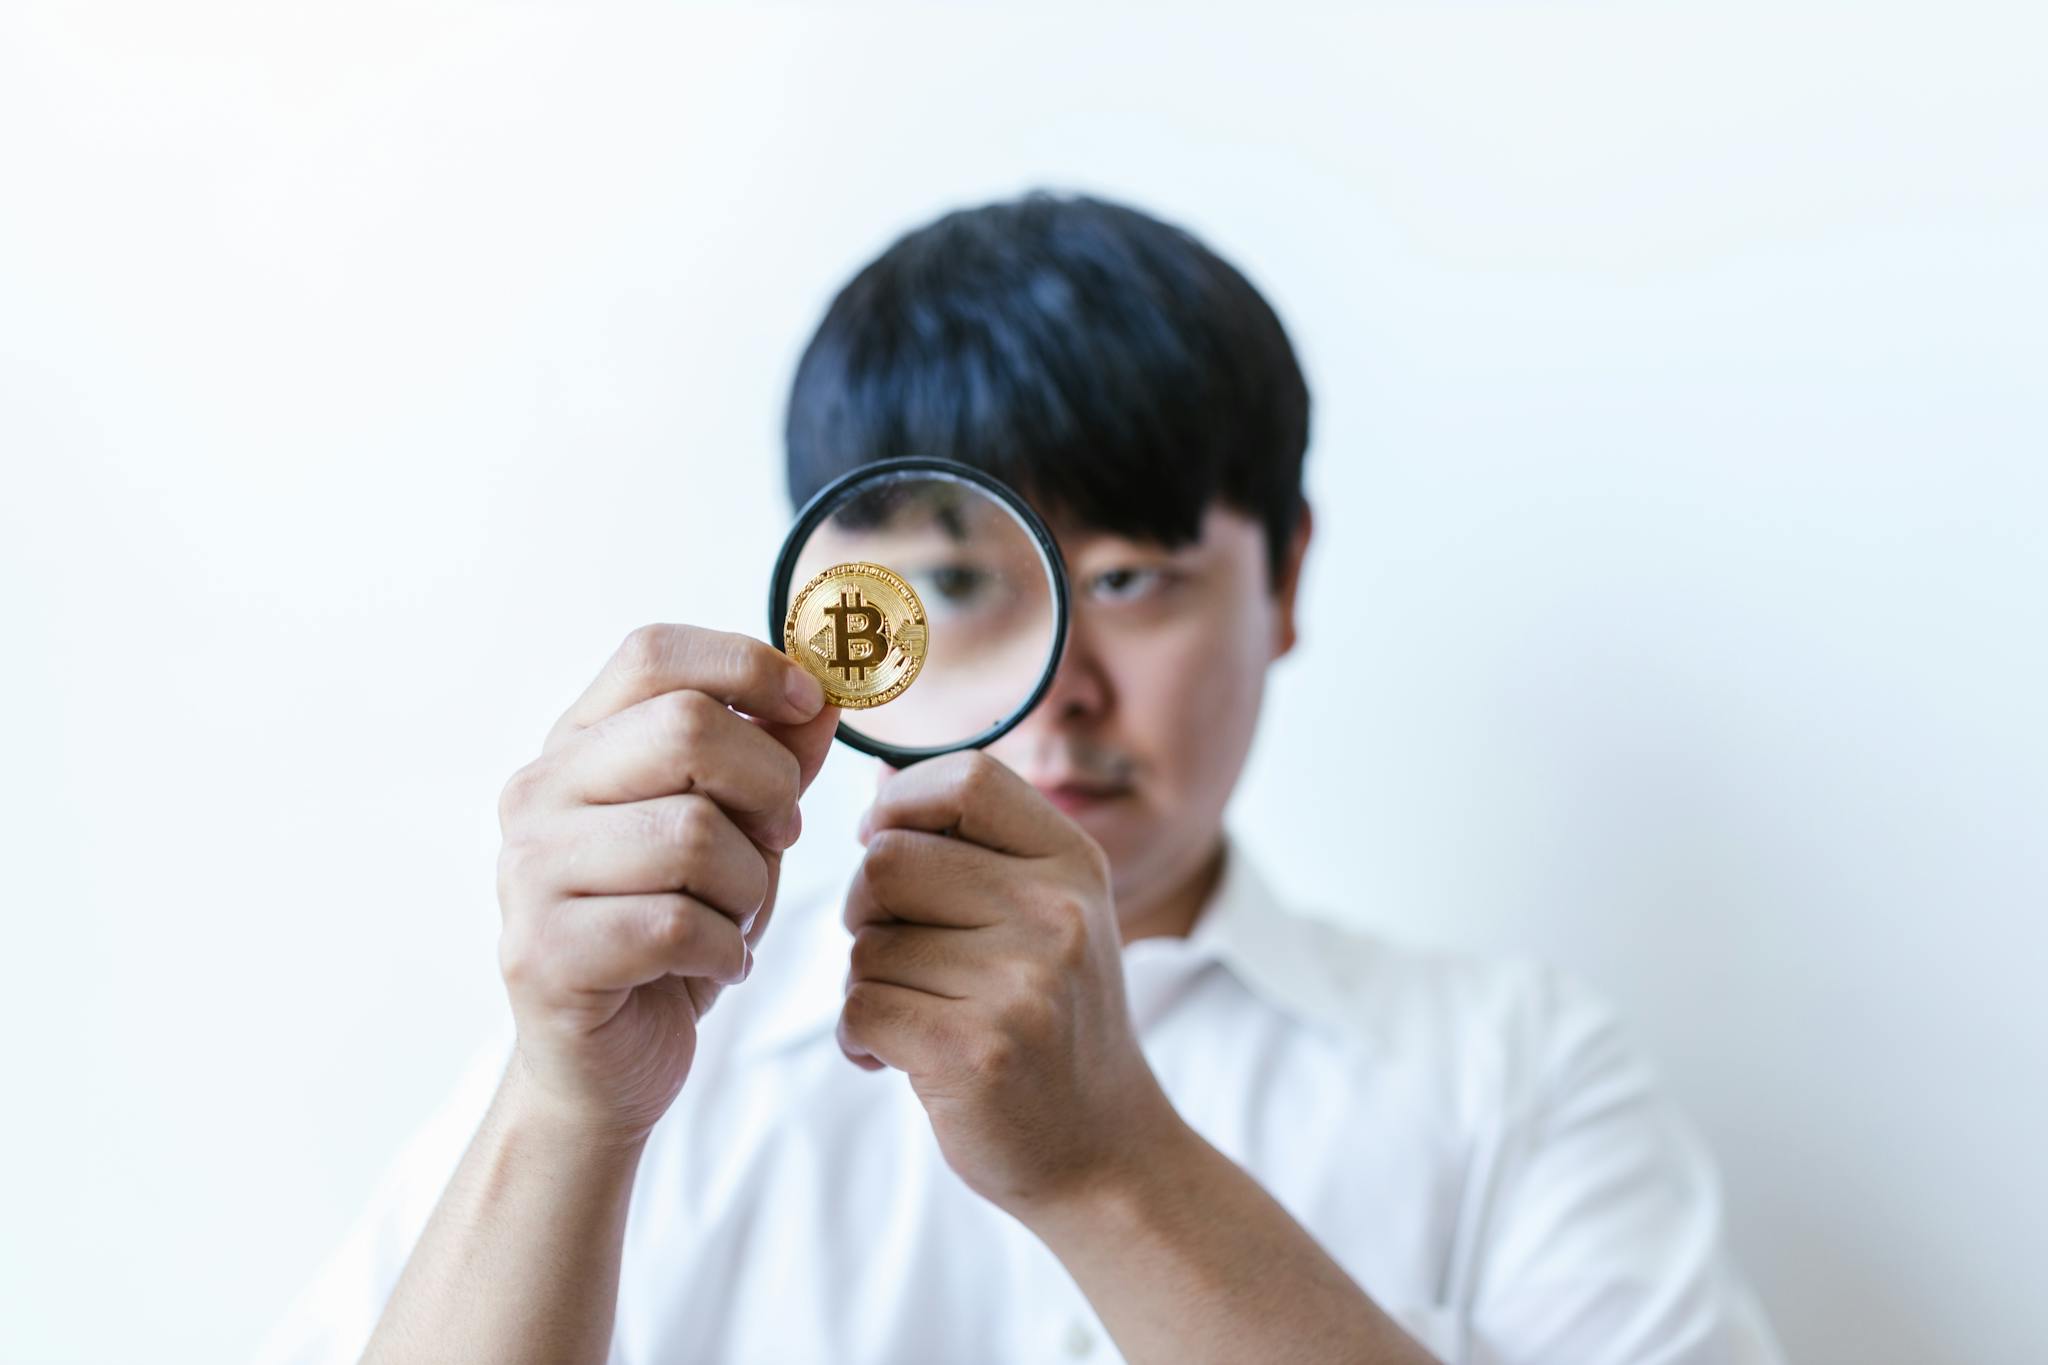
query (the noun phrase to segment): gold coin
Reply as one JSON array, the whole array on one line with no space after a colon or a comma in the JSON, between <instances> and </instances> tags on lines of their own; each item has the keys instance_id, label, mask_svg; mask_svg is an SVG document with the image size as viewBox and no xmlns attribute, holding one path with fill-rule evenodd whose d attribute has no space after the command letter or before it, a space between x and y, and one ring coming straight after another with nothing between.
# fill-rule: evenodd
<instances>
[{"instance_id":1,"label":"gold coin","mask_svg":"<svg viewBox=\"0 0 2048 1365\"><path fill-rule=\"evenodd\" d=\"M928 625L923 604L908 583L889 569L870 562L847 562L822 570L793 595L784 623L784 652L822 682L829 702L848 709L878 706L899 696L918 675L927 653Z\"/></svg>"}]
</instances>

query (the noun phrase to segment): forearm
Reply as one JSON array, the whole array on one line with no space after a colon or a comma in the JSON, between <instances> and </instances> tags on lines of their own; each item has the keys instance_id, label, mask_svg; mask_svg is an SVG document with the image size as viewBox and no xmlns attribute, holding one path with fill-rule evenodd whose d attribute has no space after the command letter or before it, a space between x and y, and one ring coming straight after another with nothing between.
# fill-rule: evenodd
<instances>
[{"instance_id":1,"label":"forearm","mask_svg":"<svg viewBox=\"0 0 2048 1365\"><path fill-rule=\"evenodd\" d=\"M1433 1357L1375 1304L1302 1227L1247 1173L1176 1118L1166 1138L1090 1193L1030 1221L1033 1229L1070 1271L1131 1365L1173 1362L1354 1362L1358 1365L1435 1365Z\"/></svg>"},{"instance_id":2,"label":"forearm","mask_svg":"<svg viewBox=\"0 0 2048 1365\"><path fill-rule=\"evenodd\" d=\"M546 1115L526 1100L516 1057L406 1264L364 1356L364 1365L471 1360L603 1364L613 1329L626 1214L643 1142L599 1142Z\"/></svg>"}]
</instances>

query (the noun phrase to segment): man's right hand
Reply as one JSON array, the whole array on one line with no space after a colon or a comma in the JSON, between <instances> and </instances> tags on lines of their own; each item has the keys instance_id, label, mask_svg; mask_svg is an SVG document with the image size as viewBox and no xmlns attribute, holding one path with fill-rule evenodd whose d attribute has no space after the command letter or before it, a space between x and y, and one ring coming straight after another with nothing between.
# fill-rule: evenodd
<instances>
[{"instance_id":1,"label":"man's right hand","mask_svg":"<svg viewBox=\"0 0 2048 1365\"><path fill-rule=\"evenodd\" d=\"M516 1021L519 1054L505 1082L552 1118L600 1140L641 1140L676 1098L695 1054L696 1026L724 984L743 979L771 915L782 856L801 829L797 801L821 767L838 719L817 681L771 646L743 635L656 623L631 632L593 683L552 728L537 759L515 772L502 791L498 892L503 918L499 961Z\"/></svg>"}]
</instances>

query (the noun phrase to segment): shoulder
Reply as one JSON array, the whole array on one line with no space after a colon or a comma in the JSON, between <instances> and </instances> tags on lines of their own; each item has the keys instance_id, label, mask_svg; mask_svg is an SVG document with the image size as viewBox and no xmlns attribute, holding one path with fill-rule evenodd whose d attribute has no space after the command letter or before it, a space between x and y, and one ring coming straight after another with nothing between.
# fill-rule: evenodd
<instances>
[{"instance_id":1,"label":"shoulder","mask_svg":"<svg viewBox=\"0 0 2048 1365\"><path fill-rule=\"evenodd\" d=\"M1576 970L1531 954L1422 943L1331 918L1289 910L1308 959L1325 978L1347 1031L1362 1042L1379 1066L1437 1076L1445 1097L1471 1122L1488 1117L1511 1122L1525 1117L1551 1091L1601 1064L1643 1064L1632 1048L1626 1025L1607 996Z\"/></svg>"}]
</instances>

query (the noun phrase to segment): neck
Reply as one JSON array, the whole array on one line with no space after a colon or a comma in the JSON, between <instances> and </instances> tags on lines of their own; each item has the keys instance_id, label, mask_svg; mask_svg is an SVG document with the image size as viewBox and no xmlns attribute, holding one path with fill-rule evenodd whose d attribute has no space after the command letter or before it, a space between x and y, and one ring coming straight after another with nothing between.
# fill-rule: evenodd
<instances>
[{"instance_id":1,"label":"neck","mask_svg":"<svg viewBox=\"0 0 2048 1365\"><path fill-rule=\"evenodd\" d=\"M1137 939L1161 936L1187 936L1202 908L1216 888L1221 875L1226 849L1225 840L1219 835L1190 869L1155 899L1129 903L1120 899L1118 910L1123 943L1127 945Z\"/></svg>"}]
</instances>

